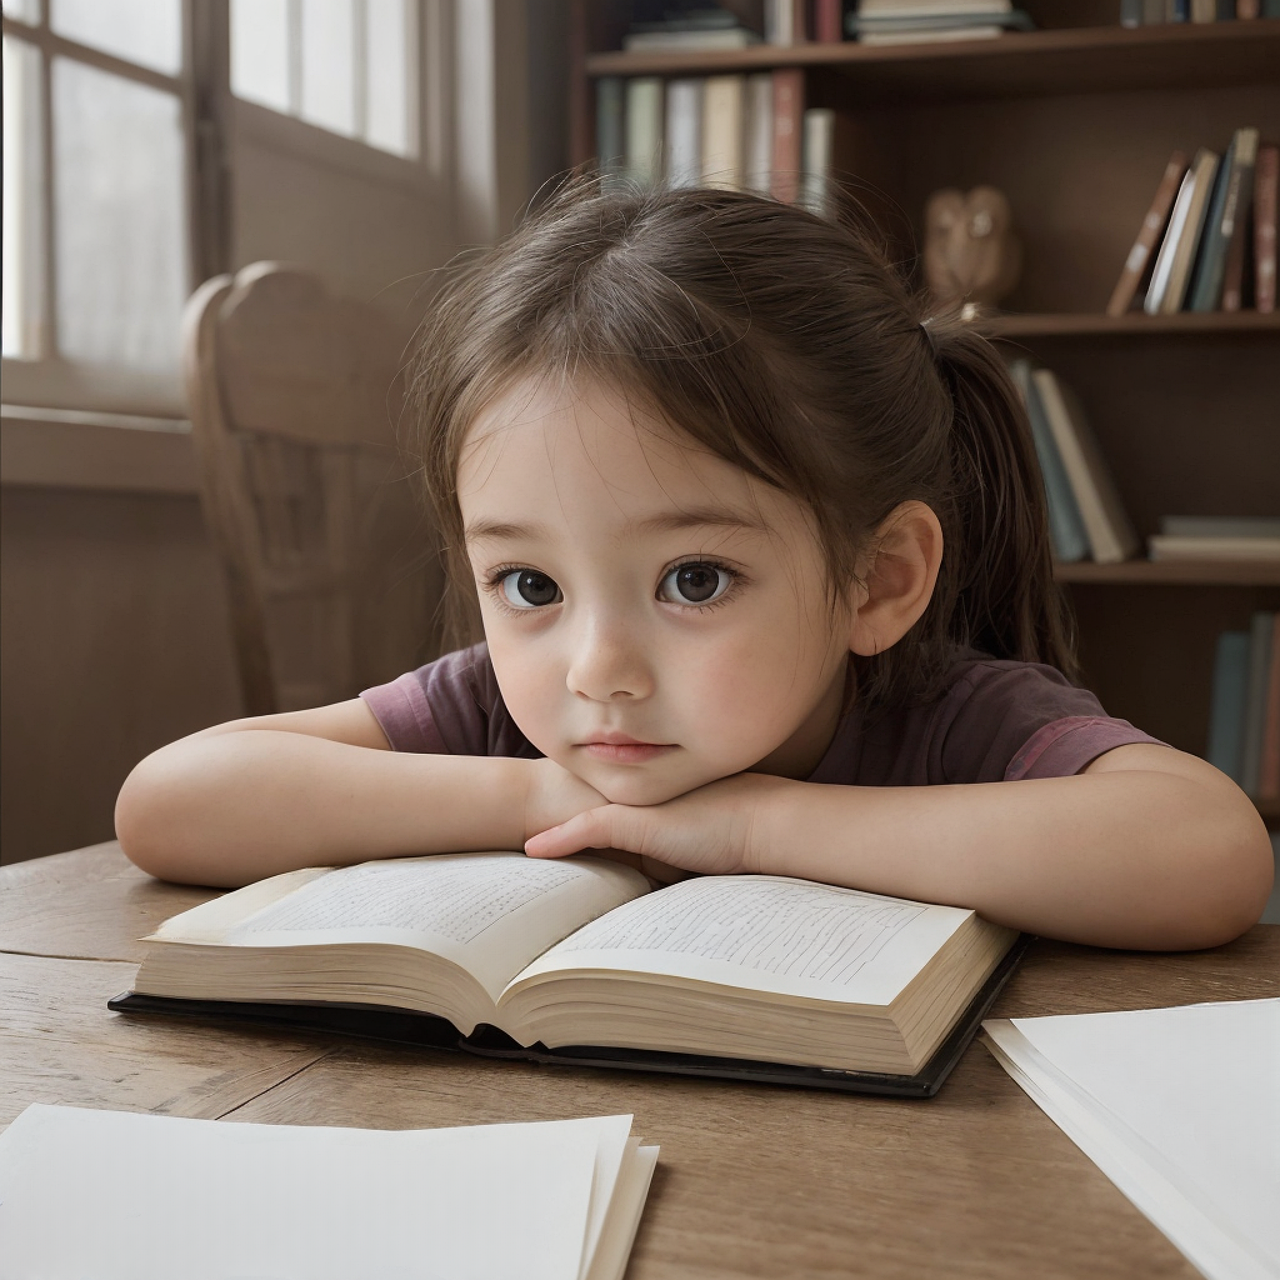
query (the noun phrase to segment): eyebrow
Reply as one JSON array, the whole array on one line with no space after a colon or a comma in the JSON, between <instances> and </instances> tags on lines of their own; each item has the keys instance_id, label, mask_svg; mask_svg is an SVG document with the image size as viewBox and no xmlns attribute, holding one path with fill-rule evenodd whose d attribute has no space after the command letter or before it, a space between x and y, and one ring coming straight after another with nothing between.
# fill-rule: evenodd
<instances>
[{"instance_id":1,"label":"eyebrow","mask_svg":"<svg viewBox=\"0 0 1280 1280\"><path fill-rule=\"evenodd\" d=\"M748 513L717 507L701 507L662 513L626 526L626 533L663 533L710 527L737 528L760 532L768 528L762 519ZM468 524L463 531L466 542L496 541L545 538L549 535L548 527L534 523L518 523L480 519Z\"/></svg>"}]
</instances>

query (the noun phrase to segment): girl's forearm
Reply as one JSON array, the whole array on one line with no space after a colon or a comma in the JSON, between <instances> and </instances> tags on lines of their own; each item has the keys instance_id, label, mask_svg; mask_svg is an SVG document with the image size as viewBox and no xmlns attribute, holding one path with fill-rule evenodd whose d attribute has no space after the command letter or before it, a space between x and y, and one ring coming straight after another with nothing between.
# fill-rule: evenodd
<instances>
[{"instance_id":1,"label":"girl's forearm","mask_svg":"<svg viewBox=\"0 0 1280 1280\"><path fill-rule=\"evenodd\" d=\"M1038 780L949 786L870 788L792 783L771 787L753 827L750 871L792 875L903 897L972 907L989 919L1030 932L1102 946L1161 949L1199 948L1229 941L1257 921L1271 883L1271 855L1264 829L1253 807L1232 784L1206 784L1165 772L1131 770Z\"/></svg>"},{"instance_id":2,"label":"girl's forearm","mask_svg":"<svg viewBox=\"0 0 1280 1280\"><path fill-rule=\"evenodd\" d=\"M526 760L404 754L349 745L299 733L254 729L185 739L153 754L138 765L123 786L116 808L117 832L127 856L146 870L167 880L234 887L297 867L340 864L399 855L494 848L519 849L525 836Z\"/></svg>"}]
</instances>

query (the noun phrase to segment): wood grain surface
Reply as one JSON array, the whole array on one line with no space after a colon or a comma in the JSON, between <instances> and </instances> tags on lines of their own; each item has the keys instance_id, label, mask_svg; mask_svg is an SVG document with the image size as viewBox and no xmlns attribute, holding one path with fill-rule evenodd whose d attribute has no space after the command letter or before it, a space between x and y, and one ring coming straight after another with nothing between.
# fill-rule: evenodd
<instances>
[{"instance_id":1,"label":"wood grain surface","mask_svg":"<svg viewBox=\"0 0 1280 1280\"><path fill-rule=\"evenodd\" d=\"M1192 1280L1198 1273L1021 1091L980 1045L971 1047L936 1099L913 1101L482 1060L342 1040L119 1017L105 1010L105 1000L131 983L134 935L214 892L162 886L131 870L116 846L103 845L0 872L0 950L33 952L0 956L0 1125L34 1100L252 1122L392 1128L429 1127L631 1113L635 1131L663 1149L627 1276L632 1280L728 1280L732 1277L982 1277L1162 1278ZM1047 942L1035 943L996 1006L996 1016L1083 1012L1280 995L1280 926L1259 926L1229 947L1185 955L1115 952Z\"/></svg>"}]
</instances>

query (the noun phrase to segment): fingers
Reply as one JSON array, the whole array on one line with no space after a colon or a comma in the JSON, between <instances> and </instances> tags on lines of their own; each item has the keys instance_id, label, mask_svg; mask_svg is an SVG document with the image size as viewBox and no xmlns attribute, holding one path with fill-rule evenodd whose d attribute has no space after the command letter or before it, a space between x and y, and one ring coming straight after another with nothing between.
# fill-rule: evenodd
<instances>
[{"instance_id":1,"label":"fingers","mask_svg":"<svg viewBox=\"0 0 1280 1280\"><path fill-rule=\"evenodd\" d=\"M528 856L549 858L563 856L591 848L626 848L610 838L607 830L609 823L604 816L612 805L601 809L590 810L571 819L567 822L539 833L525 842L525 851Z\"/></svg>"}]
</instances>

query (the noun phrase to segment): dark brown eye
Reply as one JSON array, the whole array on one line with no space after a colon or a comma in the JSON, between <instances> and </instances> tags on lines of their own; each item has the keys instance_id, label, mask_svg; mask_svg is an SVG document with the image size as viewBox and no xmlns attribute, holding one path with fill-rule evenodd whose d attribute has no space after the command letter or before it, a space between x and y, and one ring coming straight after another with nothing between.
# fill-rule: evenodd
<instances>
[{"instance_id":1,"label":"dark brown eye","mask_svg":"<svg viewBox=\"0 0 1280 1280\"><path fill-rule=\"evenodd\" d=\"M692 604L706 604L722 596L732 583L732 575L726 570L708 563L687 563L672 570L665 576L659 588L659 598L669 602Z\"/></svg>"},{"instance_id":2,"label":"dark brown eye","mask_svg":"<svg viewBox=\"0 0 1280 1280\"><path fill-rule=\"evenodd\" d=\"M557 603L562 597L558 584L548 576L532 570L517 570L505 575L500 583L504 601L516 608L529 609Z\"/></svg>"}]
</instances>

